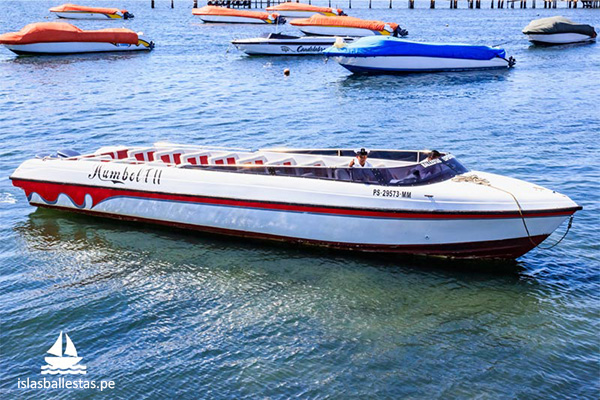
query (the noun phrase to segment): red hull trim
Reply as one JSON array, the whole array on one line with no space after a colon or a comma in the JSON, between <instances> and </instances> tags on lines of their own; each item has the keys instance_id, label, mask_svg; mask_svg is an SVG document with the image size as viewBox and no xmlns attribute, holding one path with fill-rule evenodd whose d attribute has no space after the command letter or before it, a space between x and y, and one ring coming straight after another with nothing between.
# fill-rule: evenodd
<instances>
[{"instance_id":1,"label":"red hull trim","mask_svg":"<svg viewBox=\"0 0 600 400\"><path fill-rule=\"evenodd\" d=\"M371 209L347 208L331 206L327 207L301 204L263 201L176 194L116 188L109 188L90 185L78 185L11 178L14 186L22 188L28 197L34 192L41 196L47 203L55 203L60 193L68 195L77 207L82 207L86 195L90 195L93 200L92 208L99 203L112 197L128 197L158 200L166 200L178 202L187 202L210 205L250 208L278 211L339 215L354 217L388 218L399 219L438 219L447 220L470 219L507 219L522 218L517 211L485 212L437 211L398 211ZM523 215L528 218L559 216L569 216L582 208L578 207L553 210L523 211Z\"/></svg>"},{"instance_id":2,"label":"red hull trim","mask_svg":"<svg viewBox=\"0 0 600 400\"><path fill-rule=\"evenodd\" d=\"M219 235L253 239L265 241L273 241L328 248L347 251L372 252L408 255L433 256L455 258L500 259L515 259L526 253L544 241L550 235L544 235L503 240L431 245L389 245L367 244L353 244L305 239L252 232L203 226L115 214L81 209L47 205L40 205L41 207L70 212L80 213L97 217L103 217L118 220L154 224L201 232L212 233Z\"/></svg>"}]
</instances>

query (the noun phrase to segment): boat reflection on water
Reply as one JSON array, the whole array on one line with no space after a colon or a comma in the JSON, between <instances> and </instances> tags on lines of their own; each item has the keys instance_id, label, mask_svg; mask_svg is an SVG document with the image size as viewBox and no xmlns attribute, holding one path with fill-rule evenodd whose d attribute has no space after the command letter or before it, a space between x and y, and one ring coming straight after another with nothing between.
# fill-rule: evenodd
<instances>
[{"instance_id":1,"label":"boat reflection on water","mask_svg":"<svg viewBox=\"0 0 600 400\"><path fill-rule=\"evenodd\" d=\"M526 270L524 262L512 260L460 260L419 256L352 253L337 250L286 244L269 243L253 240L242 241L225 236L214 236L204 232L181 233L167 227L109 220L85 215L66 213L50 209L39 208L30 215L26 222L16 227L15 231L25 240L30 251L55 254L60 260L73 259L75 268L90 266L99 263L121 271L128 265L134 269L155 266L175 273L180 268L200 271L208 269L225 270L243 269L251 275L260 271L275 275L284 280L300 275L307 279L317 279L329 270L337 270L336 274L341 277L347 274L371 274L374 270L382 274L413 279L409 277L439 276L468 281L472 275L476 281L484 277L507 279L506 283L515 283L523 277L519 274Z\"/></svg>"}]
</instances>

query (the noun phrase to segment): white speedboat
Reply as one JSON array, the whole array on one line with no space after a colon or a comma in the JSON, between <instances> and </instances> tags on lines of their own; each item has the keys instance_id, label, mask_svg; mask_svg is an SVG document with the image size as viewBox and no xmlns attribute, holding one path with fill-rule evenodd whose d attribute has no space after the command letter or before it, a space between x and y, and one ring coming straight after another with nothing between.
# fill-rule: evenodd
<instances>
[{"instance_id":1,"label":"white speedboat","mask_svg":"<svg viewBox=\"0 0 600 400\"><path fill-rule=\"evenodd\" d=\"M284 17L289 18L306 18L311 16L314 14L318 14L326 16L342 16L346 15L341 9L326 7L321 7L303 3L287 2L265 8L269 12L275 12Z\"/></svg>"},{"instance_id":2,"label":"white speedboat","mask_svg":"<svg viewBox=\"0 0 600 400\"><path fill-rule=\"evenodd\" d=\"M130 19L135 16L124 9L93 7L81 6L73 4L63 4L63 5L55 7L49 9L49 11L56 14L58 18L71 19Z\"/></svg>"},{"instance_id":3,"label":"white speedboat","mask_svg":"<svg viewBox=\"0 0 600 400\"><path fill-rule=\"evenodd\" d=\"M529 41L535 44L542 45L556 45L591 42L596 40L597 35L593 26L582 24L578 24L564 17L559 16L555 17L545 18L531 21L529 25L521 31L528 36Z\"/></svg>"},{"instance_id":4,"label":"white speedboat","mask_svg":"<svg viewBox=\"0 0 600 400\"><path fill-rule=\"evenodd\" d=\"M250 55L322 55L324 50L333 45L338 37L312 36L308 36L300 37L273 33L262 37L243 39L238 39L231 42L238 49ZM352 42L354 38L347 37L340 38L343 42L348 43Z\"/></svg>"},{"instance_id":5,"label":"white speedboat","mask_svg":"<svg viewBox=\"0 0 600 400\"><path fill-rule=\"evenodd\" d=\"M306 35L337 36L344 36L359 37L376 35L391 36L404 36L409 33L405 30L400 28L398 24L379 21L375 21L345 16L330 17L316 14L309 18L297 19L290 21L290 24L298 28Z\"/></svg>"},{"instance_id":6,"label":"white speedboat","mask_svg":"<svg viewBox=\"0 0 600 400\"><path fill-rule=\"evenodd\" d=\"M338 43L323 52L325 56L334 58L338 63L352 72L359 73L401 73L424 72L453 71L481 69L506 68L512 67L516 61L512 58L507 58L504 50L499 48L458 44L420 43L391 37L374 36L361 38L350 44Z\"/></svg>"},{"instance_id":7,"label":"white speedboat","mask_svg":"<svg viewBox=\"0 0 600 400\"><path fill-rule=\"evenodd\" d=\"M452 154L438 154L438 158L430 159L433 152L410 150L372 150L369 158L372 168L350 168L349 164L356 154L350 149L276 149L252 151L158 143L149 147L104 147L85 155L67 152L30 159L21 164L10 178L15 186L23 189L31 205L118 219L153 223L220 234L368 252L384 252L453 257L498 258L516 258L535 247L581 207L566 196L534 184L494 174L468 170Z\"/></svg>"},{"instance_id":8,"label":"white speedboat","mask_svg":"<svg viewBox=\"0 0 600 400\"><path fill-rule=\"evenodd\" d=\"M0 43L15 53L21 55L54 55L84 53L101 52L146 51L154 49L154 43L134 31L124 28L117 28L87 31L70 24L61 22L46 22L44 23L36 23L27 25L18 32L11 32L0 35Z\"/></svg>"},{"instance_id":9,"label":"white speedboat","mask_svg":"<svg viewBox=\"0 0 600 400\"><path fill-rule=\"evenodd\" d=\"M272 13L234 9L216 6L205 6L201 8L195 8L192 10L192 14L198 16L204 23L231 23L254 24L281 24L285 23L285 19L281 17L276 13Z\"/></svg>"}]
</instances>

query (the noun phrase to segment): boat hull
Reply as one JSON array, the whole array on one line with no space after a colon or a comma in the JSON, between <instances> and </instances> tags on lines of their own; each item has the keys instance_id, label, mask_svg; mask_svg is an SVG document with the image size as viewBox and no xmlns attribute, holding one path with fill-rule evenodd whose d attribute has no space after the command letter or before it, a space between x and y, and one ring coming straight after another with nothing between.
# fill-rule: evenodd
<instances>
[{"instance_id":1,"label":"boat hull","mask_svg":"<svg viewBox=\"0 0 600 400\"><path fill-rule=\"evenodd\" d=\"M348 27L336 26L325 26L311 25L309 26L297 26L303 33L307 35L322 36L341 36L360 37L380 35L385 35L389 36L391 34L386 31L375 31L368 29Z\"/></svg>"},{"instance_id":2,"label":"boat hull","mask_svg":"<svg viewBox=\"0 0 600 400\"><path fill-rule=\"evenodd\" d=\"M415 56L393 56L371 57L359 57L335 56L334 58L338 63L352 72L359 73L381 73L379 74L394 73L435 72L490 69L505 68L509 68L509 62L503 58L495 57L489 60L464 59L454 58L429 57Z\"/></svg>"},{"instance_id":3,"label":"boat hull","mask_svg":"<svg viewBox=\"0 0 600 400\"><path fill-rule=\"evenodd\" d=\"M240 50L250 55L322 55L323 51L335 43L337 37L312 37L308 38L305 37L296 39L269 39L261 38L236 40L232 41L233 45ZM344 38L347 43L351 38Z\"/></svg>"},{"instance_id":4,"label":"boat hull","mask_svg":"<svg viewBox=\"0 0 600 400\"><path fill-rule=\"evenodd\" d=\"M206 23L213 23L248 24L271 24L274 22L267 19L254 18L250 17L237 16L221 15L198 15L201 20Z\"/></svg>"},{"instance_id":5,"label":"boat hull","mask_svg":"<svg viewBox=\"0 0 600 400\"><path fill-rule=\"evenodd\" d=\"M535 44L548 45L555 45L568 44L579 43L592 42L596 39L587 35L576 33L557 33L553 34L527 34L529 41Z\"/></svg>"},{"instance_id":6,"label":"boat hull","mask_svg":"<svg viewBox=\"0 0 600 400\"><path fill-rule=\"evenodd\" d=\"M123 16L116 14L101 13L81 12L72 11L74 12L61 11L63 12L54 12L58 18L67 19L100 19L104 20L109 19L123 19Z\"/></svg>"},{"instance_id":7,"label":"boat hull","mask_svg":"<svg viewBox=\"0 0 600 400\"><path fill-rule=\"evenodd\" d=\"M8 49L19 55L53 55L72 54L85 53L108 52L141 51L147 51L151 50L153 46L145 40L140 40L137 45L124 43L85 42L72 42L36 43L20 45L4 44Z\"/></svg>"},{"instance_id":8,"label":"boat hull","mask_svg":"<svg viewBox=\"0 0 600 400\"><path fill-rule=\"evenodd\" d=\"M54 368L65 370L70 368L76 365L83 358L79 357L44 357L45 361Z\"/></svg>"},{"instance_id":9,"label":"boat hull","mask_svg":"<svg viewBox=\"0 0 600 400\"><path fill-rule=\"evenodd\" d=\"M117 219L152 223L219 234L312 245L347 250L441 256L461 258L516 258L530 250L542 241L580 207L576 206L554 209L524 212L525 228L521 214L515 211L457 211L384 209L372 207L352 207L336 205L318 205L296 201L271 201L258 198L271 191L287 192L274 182L274 187L256 192L249 191L252 198L216 196L220 193L249 193L233 186L214 186L215 190L196 195L184 194L179 190L151 191L120 187L111 187L72 183L60 183L17 178L13 175L13 184L24 190L31 205L64 210ZM148 175L143 171L128 167L132 183ZM287 193L297 200L300 187L296 184L296 189L288 188ZM335 192L335 186L356 185L328 182L326 188ZM359 185L361 190L372 191L371 185ZM305 199L323 196L307 193ZM155 173L150 179L157 185ZM158 180L166 179L159 173ZM215 176L220 181L228 178Z\"/></svg>"}]
</instances>

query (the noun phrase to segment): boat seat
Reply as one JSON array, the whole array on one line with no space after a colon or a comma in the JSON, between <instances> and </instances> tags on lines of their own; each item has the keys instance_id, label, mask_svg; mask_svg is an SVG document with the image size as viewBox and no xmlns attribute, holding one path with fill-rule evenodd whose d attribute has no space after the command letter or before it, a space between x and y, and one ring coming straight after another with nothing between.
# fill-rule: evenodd
<instances>
[{"instance_id":1,"label":"boat seat","mask_svg":"<svg viewBox=\"0 0 600 400\"><path fill-rule=\"evenodd\" d=\"M321 167L326 166L325 162L322 160L316 160L309 163L302 164L299 166L304 167L312 166L317 167Z\"/></svg>"},{"instance_id":2,"label":"boat seat","mask_svg":"<svg viewBox=\"0 0 600 400\"><path fill-rule=\"evenodd\" d=\"M182 163L184 164L199 165L205 165L209 164L209 159L212 153L211 152L203 151L205 152L200 152L190 153L183 155L182 159Z\"/></svg>"},{"instance_id":3,"label":"boat seat","mask_svg":"<svg viewBox=\"0 0 600 400\"><path fill-rule=\"evenodd\" d=\"M175 164L177 165L182 163L181 157L185 154L185 150L166 150L164 151L159 151L155 152L154 157L156 161L161 161L167 164Z\"/></svg>"},{"instance_id":4,"label":"boat seat","mask_svg":"<svg viewBox=\"0 0 600 400\"><path fill-rule=\"evenodd\" d=\"M231 165L236 164L238 159L239 159L239 155L235 153L227 153L229 154L222 155L215 157L209 158L209 164L225 165L226 164Z\"/></svg>"},{"instance_id":5,"label":"boat seat","mask_svg":"<svg viewBox=\"0 0 600 400\"><path fill-rule=\"evenodd\" d=\"M154 154L155 156L156 149L154 148L145 148L143 149L131 150L127 153L129 158L134 158L139 161L144 161L148 162L155 161Z\"/></svg>"},{"instance_id":6,"label":"boat seat","mask_svg":"<svg viewBox=\"0 0 600 400\"><path fill-rule=\"evenodd\" d=\"M267 165L277 165L290 166L297 165L297 163L295 159L291 157L287 158L285 158L277 160L269 161Z\"/></svg>"},{"instance_id":7,"label":"boat seat","mask_svg":"<svg viewBox=\"0 0 600 400\"><path fill-rule=\"evenodd\" d=\"M113 160L117 160L124 159L128 157L128 149L124 148L125 149L121 149L103 153L97 155L106 156L110 156Z\"/></svg>"},{"instance_id":8,"label":"boat seat","mask_svg":"<svg viewBox=\"0 0 600 400\"><path fill-rule=\"evenodd\" d=\"M267 163L267 159L265 156L259 155L261 156L255 156L241 159L237 160L238 165L239 164L246 164L263 165Z\"/></svg>"}]
</instances>

